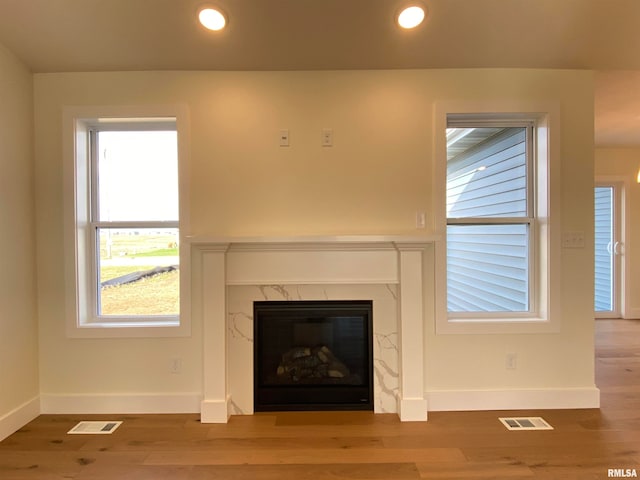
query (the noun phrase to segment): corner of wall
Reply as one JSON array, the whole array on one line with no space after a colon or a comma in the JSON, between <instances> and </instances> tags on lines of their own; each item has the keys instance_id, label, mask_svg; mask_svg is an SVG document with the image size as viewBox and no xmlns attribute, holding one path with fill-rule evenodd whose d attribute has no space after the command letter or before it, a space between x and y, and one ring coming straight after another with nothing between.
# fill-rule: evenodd
<instances>
[{"instance_id":1,"label":"corner of wall","mask_svg":"<svg viewBox=\"0 0 640 480\"><path fill-rule=\"evenodd\" d=\"M40 415L40 398L37 396L21 405L0 418L0 442L17 431Z\"/></svg>"}]
</instances>

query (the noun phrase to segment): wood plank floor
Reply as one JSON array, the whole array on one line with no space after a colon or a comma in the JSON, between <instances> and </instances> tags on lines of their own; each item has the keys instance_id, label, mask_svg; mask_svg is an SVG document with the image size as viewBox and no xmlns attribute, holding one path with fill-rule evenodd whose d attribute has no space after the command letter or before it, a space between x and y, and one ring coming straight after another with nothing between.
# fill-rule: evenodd
<instances>
[{"instance_id":1,"label":"wood plank floor","mask_svg":"<svg viewBox=\"0 0 640 480\"><path fill-rule=\"evenodd\" d=\"M374 415L368 412L293 412L232 417L227 425L200 425L197 415L43 415L0 443L0 480L86 479L97 480L223 480L325 480L494 479L609 479L608 469L633 469L640 476L640 321L601 320L596 323L596 379L602 393L602 409L492 412L432 412L427 423L400 423L395 415ZM509 432L498 422L497 416L527 415L542 416L556 428L552 431ZM124 420L122 425L113 435L65 435L79 420Z\"/></svg>"}]
</instances>

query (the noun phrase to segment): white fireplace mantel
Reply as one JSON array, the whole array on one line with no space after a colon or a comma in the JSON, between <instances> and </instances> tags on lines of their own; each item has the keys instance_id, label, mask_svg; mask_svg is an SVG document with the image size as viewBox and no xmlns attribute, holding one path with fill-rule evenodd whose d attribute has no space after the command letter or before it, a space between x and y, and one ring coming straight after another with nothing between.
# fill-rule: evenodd
<instances>
[{"instance_id":1,"label":"white fireplace mantel","mask_svg":"<svg viewBox=\"0 0 640 480\"><path fill-rule=\"evenodd\" d=\"M204 396L201 407L201 421L205 423L225 423L230 415L233 392L229 390L227 339L227 287L237 285L302 285L395 284L398 288L397 308L398 360L399 372L397 402L397 411L402 421L425 421L427 417L427 404L424 393L424 355L423 252L436 241L437 237L369 236L338 236L330 237L190 238L194 261L198 263L202 293L202 313L204 345Z\"/></svg>"}]
</instances>

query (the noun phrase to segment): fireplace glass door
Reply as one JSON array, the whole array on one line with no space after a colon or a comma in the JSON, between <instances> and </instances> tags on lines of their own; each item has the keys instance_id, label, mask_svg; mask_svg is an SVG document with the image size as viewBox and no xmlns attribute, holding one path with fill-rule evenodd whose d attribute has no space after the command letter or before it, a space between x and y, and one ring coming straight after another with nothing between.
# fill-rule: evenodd
<instances>
[{"instance_id":1,"label":"fireplace glass door","mask_svg":"<svg viewBox=\"0 0 640 480\"><path fill-rule=\"evenodd\" d=\"M283 302L254 302L254 411L301 410L373 410L372 375L372 301L287 301Z\"/></svg>"}]
</instances>

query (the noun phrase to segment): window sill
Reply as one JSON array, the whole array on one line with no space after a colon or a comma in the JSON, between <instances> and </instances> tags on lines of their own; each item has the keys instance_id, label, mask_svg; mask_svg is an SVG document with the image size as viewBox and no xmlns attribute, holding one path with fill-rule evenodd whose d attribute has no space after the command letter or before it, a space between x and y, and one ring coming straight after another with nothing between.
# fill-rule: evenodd
<instances>
[{"instance_id":1,"label":"window sill","mask_svg":"<svg viewBox=\"0 0 640 480\"><path fill-rule=\"evenodd\" d=\"M447 318L436 323L436 334L524 334L555 333L559 332L559 324L548 319L536 317L517 317L513 318Z\"/></svg>"},{"instance_id":2,"label":"window sill","mask_svg":"<svg viewBox=\"0 0 640 480\"><path fill-rule=\"evenodd\" d=\"M95 322L70 326L67 330L67 336L71 338L140 338L187 337L191 335L190 325L181 324L177 319L173 321L153 322Z\"/></svg>"}]
</instances>

